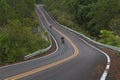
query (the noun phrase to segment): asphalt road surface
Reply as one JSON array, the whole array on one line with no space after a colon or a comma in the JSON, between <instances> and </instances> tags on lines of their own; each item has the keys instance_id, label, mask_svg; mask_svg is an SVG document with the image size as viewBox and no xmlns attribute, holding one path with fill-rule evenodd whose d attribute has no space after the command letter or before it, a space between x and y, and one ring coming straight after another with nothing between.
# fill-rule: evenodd
<instances>
[{"instance_id":1,"label":"asphalt road surface","mask_svg":"<svg viewBox=\"0 0 120 80\"><path fill-rule=\"evenodd\" d=\"M89 80L94 72L95 68L102 63L106 62L106 56L102 53L84 42L80 37L68 30L63 28L63 27L55 22L54 19L51 18L43 7L39 5L37 5L35 10L42 24L53 36L57 43L58 49L53 53L49 55L35 59L32 60L19 63L3 67L0 68L0 80ZM65 43L63 44L62 45L61 38L61 37L65 37L64 38ZM50 28L50 24L52 24L52 28ZM101 76L100 74L99 76ZM91 80L93 80L92 78Z\"/></svg>"}]
</instances>

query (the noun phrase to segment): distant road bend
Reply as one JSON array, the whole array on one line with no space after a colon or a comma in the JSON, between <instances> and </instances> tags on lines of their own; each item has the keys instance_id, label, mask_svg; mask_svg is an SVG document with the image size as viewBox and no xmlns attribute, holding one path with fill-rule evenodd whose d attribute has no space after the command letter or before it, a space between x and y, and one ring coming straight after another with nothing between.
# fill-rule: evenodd
<instances>
[{"instance_id":1,"label":"distant road bend","mask_svg":"<svg viewBox=\"0 0 120 80\"><path fill-rule=\"evenodd\" d=\"M106 56L102 53L84 42L80 37L68 30L63 28L62 26L58 24L50 17L46 11L41 5L37 5L36 10L36 12L43 26L52 34L54 38L57 42L58 49L53 53L49 55L35 59L28 61L7 66L3 67L0 67L0 80L96 80L101 78L102 73L98 75L95 75L98 77L95 79L91 77L95 70L98 65L103 64L108 61L106 61ZM60 38L63 36L65 39L65 44L62 44ZM50 26L51 23L53 27L51 29Z\"/></svg>"}]
</instances>

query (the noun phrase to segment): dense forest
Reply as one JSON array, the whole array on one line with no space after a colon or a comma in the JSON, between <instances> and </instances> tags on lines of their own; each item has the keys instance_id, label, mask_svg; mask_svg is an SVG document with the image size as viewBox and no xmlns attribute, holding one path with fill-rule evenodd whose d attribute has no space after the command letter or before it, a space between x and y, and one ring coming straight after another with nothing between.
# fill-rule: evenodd
<instances>
[{"instance_id":1,"label":"dense forest","mask_svg":"<svg viewBox=\"0 0 120 80\"><path fill-rule=\"evenodd\" d=\"M34 31L35 27L39 26L38 25L38 20L34 10L35 8L36 1L34 0L0 0L0 64L3 64L10 63L23 60L23 57L28 54L41 49L45 48L49 45L49 41L44 40L40 34Z\"/></svg>"},{"instance_id":2,"label":"dense forest","mask_svg":"<svg viewBox=\"0 0 120 80\"><path fill-rule=\"evenodd\" d=\"M52 16L54 16L57 20L58 21L64 25L65 25L71 28L81 32L87 35L87 36L90 35L94 39L100 42L111 45L115 46L120 47L120 13L120 0L37 0L38 3L40 3L44 4L46 8Z\"/></svg>"}]
</instances>

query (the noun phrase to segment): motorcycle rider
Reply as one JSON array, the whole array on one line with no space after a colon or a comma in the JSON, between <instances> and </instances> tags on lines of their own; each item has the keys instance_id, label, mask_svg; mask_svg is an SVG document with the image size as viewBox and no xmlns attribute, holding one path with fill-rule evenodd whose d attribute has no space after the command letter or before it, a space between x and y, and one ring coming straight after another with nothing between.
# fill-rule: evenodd
<instances>
[{"instance_id":1,"label":"motorcycle rider","mask_svg":"<svg viewBox=\"0 0 120 80\"><path fill-rule=\"evenodd\" d=\"M61 41L64 45L65 40L64 42L64 37L61 37Z\"/></svg>"},{"instance_id":2,"label":"motorcycle rider","mask_svg":"<svg viewBox=\"0 0 120 80\"><path fill-rule=\"evenodd\" d=\"M52 24L50 24L50 28L52 28Z\"/></svg>"}]
</instances>

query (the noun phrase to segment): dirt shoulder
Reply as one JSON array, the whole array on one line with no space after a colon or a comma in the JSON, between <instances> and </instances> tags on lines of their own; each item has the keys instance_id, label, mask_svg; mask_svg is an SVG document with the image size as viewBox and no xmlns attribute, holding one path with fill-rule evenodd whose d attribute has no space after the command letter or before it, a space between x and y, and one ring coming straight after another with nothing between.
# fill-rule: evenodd
<instances>
[{"instance_id":1,"label":"dirt shoulder","mask_svg":"<svg viewBox=\"0 0 120 80\"><path fill-rule=\"evenodd\" d=\"M110 50L112 49L101 48L101 50L102 50L108 54L110 56L111 60L111 64L110 69L108 73L107 79L105 80L120 80L120 56L118 56L116 51Z\"/></svg>"},{"instance_id":2,"label":"dirt shoulder","mask_svg":"<svg viewBox=\"0 0 120 80\"><path fill-rule=\"evenodd\" d=\"M99 47L101 46L97 47L109 55L111 60L110 67L109 72L108 70L108 75L106 79L107 80L120 80L120 56L116 55L119 53L115 51L110 49L101 47ZM102 74L103 74L103 70L104 71L106 66L106 62L104 63L102 63L95 68L97 69L95 69L90 77L92 77L88 80L99 80L100 79Z\"/></svg>"}]
</instances>

